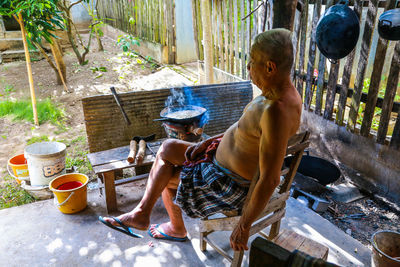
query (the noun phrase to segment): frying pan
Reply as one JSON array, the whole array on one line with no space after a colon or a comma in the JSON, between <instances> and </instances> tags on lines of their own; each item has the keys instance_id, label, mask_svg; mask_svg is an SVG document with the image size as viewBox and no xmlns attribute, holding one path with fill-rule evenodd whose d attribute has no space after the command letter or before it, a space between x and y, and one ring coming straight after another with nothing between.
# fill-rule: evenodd
<instances>
[{"instance_id":1,"label":"frying pan","mask_svg":"<svg viewBox=\"0 0 400 267\"><path fill-rule=\"evenodd\" d=\"M303 156L299 166L297 172L310 177L317 179L320 184L326 185L335 181L340 177L341 173L339 169L335 165L328 161L324 159L318 157L310 156L308 150L304 152L308 154ZM294 156L290 156L286 158L284 162L285 166L289 166Z\"/></svg>"},{"instance_id":2,"label":"frying pan","mask_svg":"<svg viewBox=\"0 0 400 267\"><path fill-rule=\"evenodd\" d=\"M164 108L160 113L161 118L153 120L156 121L165 121L178 123L183 124L187 124L191 123L195 121L200 121L202 116L208 110L204 108L199 106L189 105L185 105L187 106L173 106ZM167 116L177 111L181 111L182 110L195 110L199 112L200 113L195 116L194 116L183 118L174 118Z\"/></svg>"}]
</instances>

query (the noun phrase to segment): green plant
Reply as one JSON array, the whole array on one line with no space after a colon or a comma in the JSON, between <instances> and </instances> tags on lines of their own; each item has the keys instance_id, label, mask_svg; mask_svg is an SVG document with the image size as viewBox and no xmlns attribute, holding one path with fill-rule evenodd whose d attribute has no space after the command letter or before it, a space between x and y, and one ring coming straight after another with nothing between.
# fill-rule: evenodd
<instances>
[{"instance_id":1,"label":"green plant","mask_svg":"<svg viewBox=\"0 0 400 267\"><path fill-rule=\"evenodd\" d=\"M32 105L29 100L19 100L15 101L9 100L4 101L0 102L0 117L10 115L16 120L24 120L33 122ZM49 99L45 99L45 100L37 102L37 106L39 122L42 123L46 121L49 121L54 124L60 126L58 127L63 127L62 122L64 117L64 113L63 109L59 108Z\"/></svg>"},{"instance_id":2,"label":"green plant","mask_svg":"<svg viewBox=\"0 0 400 267\"><path fill-rule=\"evenodd\" d=\"M40 135L42 136L34 136L31 138L27 140L27 145L33 144L34 143L41 142L50 141L48 136L44 135Z\"/></svg>"},{"instance_id":3,"label":"green plant","mask_svg":"<svg viewBox=\"0 0 400 267\"><path fill-rule=\"evenodd\" d=\"M131 48L131 46L138 45L136 46L140 46L140 43L138 38L130 35L123 35L125 36L120 35L119 37L118 35L117 43L124 52L128 52Z\"/></svg>"},{"instance_id":4,"label":"green plant","mask_svg":"<svg viewBox=\"0 0 400 267\"><path fill-rule=\"evenodd\" d=\"M14 86L9 84L7 84L6 86L5 84L4 90L7 94L8 93L15 91Z\"/></svg>"},{"instance_id":5,"label":"green plant","mask_svg":"<svg viewBox=\"0 0 400 267\"><path fill-rule=\"evenodd\" d=\"M35 198L32 196L26 191L20 187L19 187L17 183L11 176L7 175L7 176L3 177L3 181L0 185L0 209L3 209L30 203L35 201Z\"/></svg>"}]
</instances>

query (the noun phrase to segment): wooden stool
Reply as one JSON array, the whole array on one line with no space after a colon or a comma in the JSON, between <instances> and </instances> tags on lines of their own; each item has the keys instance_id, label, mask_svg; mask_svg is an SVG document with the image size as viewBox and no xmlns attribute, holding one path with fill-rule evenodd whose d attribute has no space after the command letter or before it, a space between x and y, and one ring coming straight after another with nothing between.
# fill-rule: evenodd
<instances>
[{"instance_id":1,"label":"wooden stool","mask_svg":"<svg viewBox=\"0 0 400 267\"><path fill-rule=\"evenodd\" d=\"M283 229L272 241L276 244L286 249L291 252L297 249L298 250L316 258L320 258L326 261L328 256L329 248L313 240L307 238L290 230Z\"/></svg>"}]
</instances>

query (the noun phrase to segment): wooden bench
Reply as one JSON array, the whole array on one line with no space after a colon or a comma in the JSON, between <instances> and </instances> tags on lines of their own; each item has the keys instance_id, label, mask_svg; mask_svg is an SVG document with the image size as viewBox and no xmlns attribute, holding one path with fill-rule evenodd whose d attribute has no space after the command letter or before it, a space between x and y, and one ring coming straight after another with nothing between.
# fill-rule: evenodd
<instances>
[{"instance_id":1,"label":"wooden bench","mask_svg":"<svg viewBox=\"0 0 400 267\"><path fill-rule=\"evenodd\" d=\"M115 186L132 181L147 178L149 169L154 160L154 154L147 148L146 158L140 166L129 164L126 160L129 150L128 144L134 135L145 136L156 133L156 138L161 139L165 138L166 134L160 122L153 120L160 117L160 112L165 106L165 102L171 94L171 89L185 94L187 100L185 104L195 104L205 107L209 113L209 121L205 127L206 135L214 135L223 132L231 125L239 119L245 107L253 99L253 90L250 81L231 83L160 89L147 91L138 91L119 94L122 105L131 123L127 125L112 94L87 97L82 99L82 103L90 153L88 157L95 173L104 187L107 212L111 212L117 210ZM135 168L139 176L121 180L116 180L116 173L126 168ZM158 150L160 142L148 143L154 145L153 152Z\"/></svg>"}]
</instances>

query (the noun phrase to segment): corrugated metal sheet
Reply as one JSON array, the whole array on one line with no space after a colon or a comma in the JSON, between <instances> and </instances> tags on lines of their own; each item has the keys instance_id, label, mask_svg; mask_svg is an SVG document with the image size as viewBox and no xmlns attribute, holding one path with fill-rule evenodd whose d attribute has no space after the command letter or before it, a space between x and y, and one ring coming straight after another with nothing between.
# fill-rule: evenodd
<instances>
[{"instance_id":1,"label":"corrugated metal sheet","mask_svg":"<svg viewBox=\"0 0 400 267\"><path fill-rule=\"evenodd\" d=\"M171 88L162 89L147 91L138 91L119 94L119 97L128 116L132 124L128 126L125 122L121 113L112 95L100 95L83 98L82 103L84 114L90 152L96 152L122 146L128 145L133 136L140 135L149 135L155 133L157 138L162 138L167 137L160 121L152 121L159 118L160 111L165 107L165 102L170 94ZM208 123L205 127L205 132L209 135L214 135L225 131L228 127L239 119L245 107L252 99L252 87L249 81L221 84L193 86L191 89L192 97L204 107L208 109L210 118ZM173 89L183 91L183 87Z\"/></svg>"}]
</instances>

